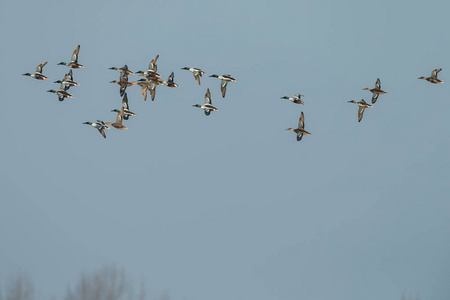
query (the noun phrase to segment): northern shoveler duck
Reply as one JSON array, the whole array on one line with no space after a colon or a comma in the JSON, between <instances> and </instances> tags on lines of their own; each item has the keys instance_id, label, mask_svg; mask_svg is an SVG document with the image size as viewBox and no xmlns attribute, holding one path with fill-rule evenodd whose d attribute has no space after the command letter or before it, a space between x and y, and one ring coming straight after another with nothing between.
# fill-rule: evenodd
<instances>
[{"instance_id":1,"label":"northern shoveler duck","mask_svg":"<svg viewBox=\"0 0 450 300\"><path fill-rule=\"evenodd\" d=\"M115 70L121 73L123 73L128 75L132 75L135 73L129 70L127 65L123 65L125 66L121 68L111 67L109 69Z\"/></svg>"},{"instance_id":2,"label":"northern shoveler duck","mask_svg":"<svg viewBox=\"0 0 450 300\"><path fill-rule=\"evenodd\" d=\"M118 113L116 118L116 122L115 123L107 122L105 123L112 126L117 129L124 130L128 129L127 127L122 124L122 120L124 112L124 107L122 107Z\"/></svg>"},{"instance_id":3,"label":"northern shoveler duck","mask_svg":"<svg viewBox=\"0 0 450 300\"><path fill-rule=\"evenodd\" d=\"M138 84L141 88L141 90L144 101L146 101L147 97L147 90L151 89L150 88L150 85L151 83L144 79L141 79L137 81L137 86Z\"/></svg>"},{"instance_id":4,"label":"northern shoveler duck","mask_svg":"<svg viewBox=\"0 0 450 300\"><path fill-rule=\"evenodd\" d=\"M214 74L208 77L213 77L217 78L221 80L221 88L222 96L224 99L226 91L226 87L228 83L229 82L233 82L238 81L230 76L232 75L227 74L225 75L220 75Z\"/></svg>"},{"instance_id":5,"label":"northern shoveler duck","mask_svg":"<svg viewBox=\"0 0 450 300\"><path fill-rule=\"evenodd\" d=\"M120 96L123 96L127 87L135 85L138 82L130 82L126 80L116 81L114 80L109 83L115 83L119 85L120 87Z\"/></svg>"},{"instance_id":6,"label":"northern shoveler duck","mask_svg":"<svg viewBox=\"0 0 450 300\"><path fill-rule=\"evenodd\" d=\"M69 93L63 87L59 89L61 90L56 91L52 89L47 91L48 92L54 93L59 96L58 97L59 101L63 101L65 97L66 98L73 98L73 95ZM60 85L63 86L63 84Z\"/></svg>"},{"instance_id":7,"label":"northern shoveler duck","mask_svg":"<svg viewBox=\"0 0 450 300\"><path fill-rule=\"evenodd\" d=\"M443 69L441 68L433 70L430 77L422 77L424 76L417 78L419 79L423 79L435 84L439 83L443 83L445 82L437 78L437 74Z\"/></svg>"},{"instance_id":8,"label":"northern shoveler duck","mask_svg":"<svg viewBox=\"0 0 450 300\"><path fill-rule=\"evenodd\" d=\"M124 107L123 119L128 120L130 116L136 116L136 114L130 111L129 108L127 94L126 92L123 97L122 104L123 109ZM110 111L118 113L121 111L118 109L115 109Z\"/></svg>"},{"instance_id":9,"label":"northern shoveler duck","mask_svg":"<svg viewBox=\"0 0 450 300\"><path fill-rule=\"evenodd\" d=\"M203 109L204 109L204 111L205 115L209 116L212 110L213 111L218 111L218 109L216 107L212 106L211 97L209 88L208 88L205 95L205 104L203 105L198 105L200 104L193 105L193 107L197 107Z\"/></svg>"},{"instance_id":10,"label":"northern shoveler duck","mask_svg":"<svg viewBox=\"0 0 450 300\"><path fill-rule=\"evenodd\" d=\"M63 62L61 62L57 65L65 65L71 68L80 68L84 67L84 66L78 63L78 56L80 48L80 45L78 45L76 49L74 51L72 55L71 61L69 63Z\"/></svg>"},{"instance_id":11,"label":"northern shoveler duck","mask_svg":"<svg viewBox=\"0 0 450 300\"><path fill-rule=\"evenodd\" d=\"M373 93L372 98L372 104L374 104L377 100L379 95L382 94L388 94L385 91L381 90L381 85L380 80L378 77L377 80L375 84L375 88L371 89L369 88L365 88L362 90L367 90Z\"/></svg>"},{"instance_id":12,"label":"northern shoveler duck","mask_svg":"<svg viewBox=\"0 0 450 300\"><path fill-rule=\"evenodd\" d=\"M79 86L79 84L73 81L72 69L71 71L70 69L69 73L64 76L63 80L58 80L53 83L57 83L64 84L64 89L67 90L71 87L75 86Z\"/></svg>"},{"instance_id":13,"label":"northern shoveler duck","mask_svg":"<svg viewBox=\"0 0 450 300\"><path fill-rule=\"evenodd\" d=\"M187 70L188 70L192 72L196 81L200 86L200 78L201 76L206 74L205 72L198 68L195 68L185 67L180 69Z\"/></svg>"},{"instance_id":14,"label":"northern shoveler duck","mask_svg":"<svg viewBox=\"0 0 450 300\"><path fill-rule=\"evenodd\" d=\"M179 86L175 83L174 82L174 72L172 72L168 78L168 80L162 83L165 85L169 87L177 87Z\"/></svg>"},{"instance_id":15,"label":"northern shoveler duck","mask_svg":"<svg viewBox=\"0 0 450 300\"><path fill-rule=\"evenodd\" d=\"M147 90L151 90L151 87L153 87L153 91L157 85L153 83L148 81L145 79L141 79L137 81L137 83L141 88L141 90L144 101L146 101L147 97ZM153 92L152 101L154 100L154 94Z\"/></svg>"},{"instance_id":16,"label":"northern shoveler duck","mask_svg":"<svg viewBox=\"0 0 450 300\"><path fill-rule=\"evenodd\" d=\"M140 74L139 76L145 77L148 78L160 78L161 76L160 74L155 72L151 70L147 70L149 71L140 71L136 72L136 74Z\"/></svg>"},{"instance_id":17,"label":"northern shoveler duck","mask_svg":"<svg viewBox=\"0 0 450 300\"><path fill-rule=\"evenodd\" d=\"M150 91L152 101L154 101L155 96L156 92L156 86L159 85L164 84L164 82L161 78L153 77L152 78L142 79L138 80L137 83L141 88L142 93L144 101L146 101L147 95L147 91Z\"/></svg>"},{"instance_id":18,"label":"northern shoveler duck","mask_svg":"<svg viewBox=\"0 0 450 300\"><path fill-rule=\"evenodd\" d=\"M39 64L36 68L36 72L33 74L29 73L25 73L21 75L29 76L38 80L48 80L48 77L47 77L42 74L42 71L43 67L48 63L46 62Z\"/></svg>"},{"instance_id":19,"label":"northern shoveler duck","mask_svg":"<svg viewBox=\"0 0 450 300\"><path fill-rule=\"evenodd\" d=\"M293 96L294 97L290 97L284 96L280 98L282 99L286 99L292 101L293 103L300 104L304 104L304 103L301 99L302 96L305 96L298 93Z\"/></svg>"},{"instance_id":20,"label":"northern shoveler duck","mask_svg":"<svg viewBox=\"0 0 450 300\"><path fill-rule=\"evenodd\" d=\"M363 98L361 101L357 102L354 100L348 101L348 103L353 103L359 106L358 113L358 121L359 123L362 119L365 108L369 108L374 106L365 102Z\"/></svg>"},{"instance_id":21,"label":"northern shoveler duck","mask_svg":"<svg viewBox=\"0 0 450 300\"><path fill-rule=\"evenodd\" d=\"M159 57L159 55L156 55L151 61L149 64L148 69L147 71L139 71L135 73L138 74L142 74L139 76L143 76L148 77L148 76L153 77L160 77L160 76L157 72L157 67L156 62Z\"/></svg>"},{"instance_id":22,"label":"northern shoveler duck","mask_svg":"<svg viewBox=\"0 0 450 300\"><path fill-rule=\"evenodd\" d=\"M110 129L110 127L106 126L106 125L103 121L97 120L97 122L84 122L83 124L91 125L92 126L97 129L98 129L99 133L105 138L106 138L106 133L105 135L104 129Z\"/></svg>"},{"instance_id":23,"label":"northern shoveler duck","mask_svg":"<svg viewBox=\"0 0 450 300\"><path fill-rule=\"evenodd\" d=\"M311 133L310 133L304 129L305 125L304 120L304 115L302 111L299 119L298 128L289 128L285 130L290 131L292 131L296 133L297 133L297 141L299 141L302 139L303 135L311 135Z\"/></svg>"}]
</instances>

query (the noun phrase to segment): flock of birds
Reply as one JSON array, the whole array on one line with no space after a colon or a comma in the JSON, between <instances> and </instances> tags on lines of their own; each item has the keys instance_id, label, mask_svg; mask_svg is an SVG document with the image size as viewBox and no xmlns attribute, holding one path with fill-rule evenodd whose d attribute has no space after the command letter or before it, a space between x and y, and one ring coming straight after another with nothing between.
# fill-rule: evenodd
<instances>
[{"instance_id":1,"label":"flock of birds","mask_svg":"<svg viewBox=\"0 0 450 300\"><path fill-rule=\"evenodd\" d=\"M129 70L127 65L121 68L114 67L108 68L120 72L119 81L114 80L110 83L117 83L120 87L119 93L122 98L122 107L111 111L117 113L116 122L105 122L98 120L95 122L84 122L83 124L90 125L97 129L102 136L106 139L105 129L110 129L109 125L120 130L129 129L123 124L123 120L127 120L132 116L136 116L136 114L130 111L126 92L126 88L130 86L139 85L141 88L143 98L146 102L148 91L150 91L152 102L155 98L156 90L157 85L164 85L170 87L179 87L174 81L174 72L171 73L167 81L163 80L157 72L157 60L160 55L156 55L149 64L147 71L139 71L135 73ZM60 89L56 91L52 89L47 91L57 94L59 101L63 101L66 98L73 98L73 95L68 92L69 88L80 85L73 80L72 69L77 69L85 67L77 62L80 49L80 44L74 51L70 62L61 62L57 65L64 65L70 68L70 71L64 75L63 79L54 82L60 84ZM205 103L192 105L204 110L205 115L209 116L211 112L219 110L212 105L210 90L208 88L205 95ZM285 130L296 132L297 136L297 141L300 141L304 135L310 135L311 133L305 130L304 113L301 112L297 128L289 128ZM238 81L229 75L220 75L214 74L208 77L214 77L221 80L221 89L222 97L225 98L227 83ZM381 83L378 77L374 88L363 88L372 93L372 104L375 104L379 96L387 93L381 89ZM358 123L362 120L365 109L374 106L362 100L358 102L353 100L347 102L359 105L358 112ZM47 63L47 61L38 65L34 74L28 73L22 74L40 80L48 80L48 77L43 75L42 70ZM187 70L193 73L194 78L200 86L200 78L207 73L198 68L185 67L181 70ZM432 70L431 77L418 77L434 84L440 83L444 82L436 77L443 68ZM296 104L305 104L300 97L304 96L298 93L292 97L284 96L280 99L286 99ZM138 74L144 78L137 81L128 81L128 75Z\"/></svg>"}]
</instances>

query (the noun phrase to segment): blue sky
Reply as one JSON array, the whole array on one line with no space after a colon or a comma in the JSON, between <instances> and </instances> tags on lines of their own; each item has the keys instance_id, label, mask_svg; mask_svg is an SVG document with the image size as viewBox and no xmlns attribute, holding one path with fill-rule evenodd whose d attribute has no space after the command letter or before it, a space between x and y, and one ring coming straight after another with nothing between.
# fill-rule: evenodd
<instances>
[{"instance_id":1,"label":"blue sky","mask_svg":"<svg viewBox=\"0 0 450 300\"><path fill-rule=\"evenodd\" d=\"M3 159L0 184L0 279L3 283L11 275L25 270L34 281L39 298L63 297L68 285L73 285L82 271L92 271L112 262L122 267L138 282L145 281L151 299L167 291L172 299L320 299L400 299L404 292L424 299L447 300L450 294L449 156L450 134L448 129L450 44L447 35L449 2L363 1L212 1L80 1L75 7L72 1L0 1L1 33L4 42L1 51L4 118L0 154ZM113 110L122 104L117 85L108 83L120 76L108 67L127 65L133 71L145 69L154 55L159 54L158 71L165 79L173 70L178 88L157 87L156 100L143 102L139 86L127 89L131 110L139 115L126 122L127 131L110 129L105 140L83 121L115 121ZM81 44L79 62L87 67L74 71L74 98L60 103L55 95L47 92L69 69L56 63L69 60L76 45ZM346 101L370 100L371 94L361 89L373 86L378 77L387 95L381 95L373 108L366 109L362 123L357 122L357 106ZM301 110L305 115L306 130L313 134L297 142L294 134L284 129L296 126ZM220 109L207 117L192 104L201 103L210 87L213 104ZM231 74L238 82L229 83L225 99L220 96L220 81L206 76L214 74ZM49 61L43 70L49 81L39 81L20 75L32 71L42 61ZM434 68L444 68L439 76L446 83L435 85L416 78L429 75ZM179 69L186 66L202 68L207 74L198 86L190 72ZM279 98L297 93L305 94L303 107Z\"/></svg>"}]
</instances>

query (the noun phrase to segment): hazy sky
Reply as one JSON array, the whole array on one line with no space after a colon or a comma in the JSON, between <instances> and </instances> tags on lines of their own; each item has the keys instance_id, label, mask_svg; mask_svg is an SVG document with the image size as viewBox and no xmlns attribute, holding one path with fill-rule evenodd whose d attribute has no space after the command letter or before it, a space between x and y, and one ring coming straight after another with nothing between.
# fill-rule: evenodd
<instances>
[{"instance_id":1,"label":"hazy sky","mask_svg":"<svg viewBox=\"0 0 450 300\"><path fill-rule=\"evenodd\" d=\"M39 299L62 298L68 285L74 284L82 271L93 271L110 262L122 266L136 282L145 281L150 299L167 291L172 299L203 300L259 299L364 300L399 299L403 293L434 300L450 299L450 155L450 133L448 122L450 107L450 76L449 1L288 1L76 1L0 1L3 122L0 181L0 283L18 272L27 271L34 282ZM155 101L143 101L139 87L127 88L130 109L139 115L125 122L128 131L108 130L106 140L93 128L81 123L98 119L114 122L115 114L109 111L121 106L118 85L109 83L120 75L108 67L127 65L133 71L146 69L151 59L159 53L158 70L165 80L173 70L178 88L158 87ZM69 89L75 96L62 102L46 90L60 87L52 81L61 79L69 69L56 63L69 60L78 43L81 47L79 62L87 67L72 72L80 86ZM367 108L361 123L357 122L357 106L346 101L370 100L372 94L362 88L373 87L378 77L387 95L381 95L373 108ZM284 129L296 126L301 110L305 116L306 129L313 134L297 142L294 133ZM211 90L212 104L220 109L207 117L194 104L203 102L207 87ZM239 81L228 84L226 98L220 95L220 81L206 76L214 74L231 74ZM41 82L22 75L47 60L43 73L51 79ZM417 77L428 76L434 68L444 68L439 76L446 83L434 85ZM185 66L202 68L206 73L199 86ZM279 97L302 93L306 105L297 105Z\"/></svg>"}]
</instances>

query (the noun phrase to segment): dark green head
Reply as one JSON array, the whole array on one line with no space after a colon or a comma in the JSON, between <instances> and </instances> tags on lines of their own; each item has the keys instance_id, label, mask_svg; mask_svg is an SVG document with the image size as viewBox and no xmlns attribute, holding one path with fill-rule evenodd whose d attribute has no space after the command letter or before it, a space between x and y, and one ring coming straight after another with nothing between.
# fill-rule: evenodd
<instances>
[{"instance_id":1,"label":"dark green head","mask_svg":"<svg viewBox=\"0 0 450 300\"><path fill-rule=\"evenodd\" d=\"M62 62L58 63L58 65L67 65L67 63L65 62Z\"/></svg>"},{"instance_id":2,"label":"dark green head","mask_svg":"<svg viewBox=\"0 0 450 300\"><path fill-rule=\"evenodd\" d=\"M217 78L220 76L216 74L212 74L214 75L210 75L209 77L213 77Z\"/></svg>"}]
</instances>

